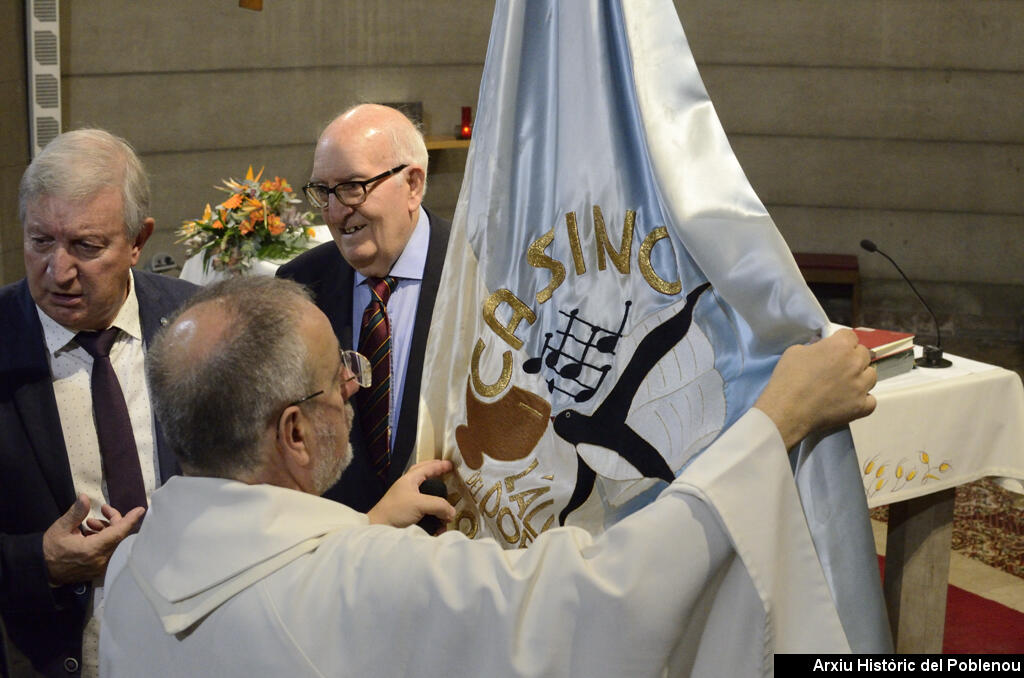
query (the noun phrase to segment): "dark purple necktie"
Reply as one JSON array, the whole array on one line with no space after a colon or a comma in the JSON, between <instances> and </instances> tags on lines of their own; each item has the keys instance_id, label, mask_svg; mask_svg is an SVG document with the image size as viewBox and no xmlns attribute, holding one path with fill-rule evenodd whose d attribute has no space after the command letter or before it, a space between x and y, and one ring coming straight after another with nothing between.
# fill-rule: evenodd
<instances>
[{"instance_id":1,"label":"dark purple necktie","mask_svg":"<svg viewBox=\"0 0 1024 678\"><path fill-rule=\"evenodd\" d=\"M363 314L358 351L368 358L372 371L372 385L357 392L356 396L359 409L359 417L371 464L379 478L386 481L390 463L390 445L391 335L390 323L385 307L398 282L393 277L380 278L368 278L367 283L371 292L371 300Z\"/></svg>"},{"instance_id":2,"label":"dark purple necktie","mask_svg":"<svg viewBox=\"0 0 1024 678\"><path fill-rule=\"evenodd\" d=\"M119 331L116 327L99 332L81 332L76 335L76 342L93 357L91 384L94 417L102 461L103 475L106 482L110 505L123 514L138 506L147 507L144 483L136 444L124 395L109 357L111 348Z\"/></svg>"}]
</instances>

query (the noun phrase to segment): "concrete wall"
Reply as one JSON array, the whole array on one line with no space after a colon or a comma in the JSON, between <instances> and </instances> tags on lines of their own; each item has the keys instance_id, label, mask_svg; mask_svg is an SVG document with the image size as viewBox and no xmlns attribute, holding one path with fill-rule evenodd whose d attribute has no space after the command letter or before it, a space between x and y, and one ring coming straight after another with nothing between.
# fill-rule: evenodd
<instances>
[{"instance_id":1,"label":"concrete wall","mask_svg":"<svg viewBox=\"0 0 1024 678\"><path fill-rule=\"evenodd\" d=\"M288 179L296 189L308 180L314 143L322 126L344 108L361 101L422 101L427 133L450 134L460 119L460 105L475 106L492 9L487 3L423 2L408 0L267 0L261 12L238 8L236 0L180 0L165 2L63 0L62 17L65 129L95 124L127 137L139 150L152 178L157 233L146 249L144 260L160 252L170 252L181 264L184 255L172 232L185 218L198 216L206 202L216 203L225 196L212 188L223 178L243 176L249 164ZM461 181L465 150L433 152L428 204L451 215Z\"/></svg>"},{"instance_id":2,"label":"concrete wall","mask_svg":"<svg viewBox=\"0 0 1024 678\"><path fill-rule=\"evenodd\" d=\"M0 284L18 279L23 275L22 238L17 212L17 187L29 159L29 146L27 102L25 26L24 4L23 0L0 0L0 13L5 19L0 25L0 89L3 93L3 103L0 107Z\"/></svg>"},{"instance_id":3,"label":"concrete wall","mask_svg":"<svg viewBox=\"0 0 1024 678\"><path fill-rule=\"evenodd\" d=\"M980 322L996 333L1022 337L1024 281L1024 75L1024 0L846 0L840 3L793 0L675 0L714 104L750 179L794 251L860 253L866 321L915 327L917 304L904 289L887 283L897 276L885 260L859 251L858 240L870 237L895 257L931 299L951 333L970 331ZM398 0L265 0L262 13L240 9L234 0L183 0L163 2L65 0L61 3L64 127L95 124L124 135L137 145L152 174L158 232L145 254L167 251L182 260L172 229L221 195L211 188L223 177L241 175L251 162L300 185L308 176L313 141L321 125L340 109L360 100L423 101L427 132L449 133L462 105L475 105L493 3ZM455 206L465 151L433 152L430 205L449 215Z\"/></svg>"},{"instance_id":4,"label":"concrete wall","mask_svg":"<svg viewBox=\"0 0 1024 678\"><path fill-rule=\"evenodd\" d=\"M741 163L794 251L859 253L864 285L864 321L874 324L895 325L930 334L931 322L905 285L889 283L899 276L883 258L860 251L858 241L869 237L896 259L930 301L948 333L979 333L1024 339L1024 86L1024 2L973 0L847 0L843 2L676 0L678 8L707 87Z\"/></svg>"}]
</instances>

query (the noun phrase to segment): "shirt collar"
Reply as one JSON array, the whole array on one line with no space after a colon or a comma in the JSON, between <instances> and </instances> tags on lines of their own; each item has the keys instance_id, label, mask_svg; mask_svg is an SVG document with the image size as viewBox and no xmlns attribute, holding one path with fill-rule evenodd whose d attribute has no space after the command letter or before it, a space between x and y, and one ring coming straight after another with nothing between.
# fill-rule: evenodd
<instances>
[{"instance_id":1,"label":"shirt collar","mask_svg":"<svg viewBox=\"0 0 1024 678\"><path fill-rule=\"evenodd\" d=\"M415 227L403 251L393 266L388 275L398 279L404 279L421 280L425 266L430 234L429 219L423 207L420 205ZM363 283L367 277L357 271L355 275L355 284L358 285Z\"/></svg>"},{"instance_id":2,"label":"shirt collar","mask_svg":"<svg viewBox=\"0 0 1024 678\"><path fill-rule=\"evenodd\" d=\"M127 334L138 340L142 339L141 325L139 317L139 306L134 284L133 272L129 268L129 288L127 296L111 326L115 326ZM47 349L51 356L55 356L73 340L77 332L65 327L54 320L36 305L36 310L42 326Z\"/></svg>"}]
</instances>

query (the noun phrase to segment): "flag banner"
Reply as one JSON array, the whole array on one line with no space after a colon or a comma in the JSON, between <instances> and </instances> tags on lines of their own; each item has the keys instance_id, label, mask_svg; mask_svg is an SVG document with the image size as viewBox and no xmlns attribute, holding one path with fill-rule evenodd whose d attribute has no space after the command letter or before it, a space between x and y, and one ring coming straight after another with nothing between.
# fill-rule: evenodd
<instances>
[{"instance_id":1,"label":"flag banner","mask_svg":"<svg viewBox=\"0 0 1024 678\"><path fill-rule=\"evenodd\" d=\"M784 348L822 336L829 321L804 282L788 248L739 166L704 88L673 5L669 0L498 1L482 78L477 117L427 348L419 436L420 458L444 454L458 465L448 490L457 510L456 527L473 538L490 537L509 548L526 547L544 531L559 525L576 525L594 534L648 503L702 451L752 406ZM835 605L854 651L891 650L859 470L847 430L794 453L800 499L793 518L818 552L817 575ZM735 543L756 526L729 525L727 508L716 506Z\"/></svg>"}]
</instances>

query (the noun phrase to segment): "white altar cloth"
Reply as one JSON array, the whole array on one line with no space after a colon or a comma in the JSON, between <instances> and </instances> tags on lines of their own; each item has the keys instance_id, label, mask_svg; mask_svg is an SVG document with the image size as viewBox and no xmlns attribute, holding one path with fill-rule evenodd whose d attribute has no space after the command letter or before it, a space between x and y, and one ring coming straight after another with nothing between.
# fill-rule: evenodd
<instances>
[{"instance_id":1,"label":"white altar cloth","mask_svg":"<svg viewBox=\"0 0 1024 678\"><path fill-rule=\"evenodd\" d=\"M1024 479L1024 387L1018 374L995 366L947 354L953 365L945 369L916 368L909 373L880 381L872 391L878 402L875 413L851 424L869 506L873 507L918 497L991 476L1013 479L1006 486L1010 489Z\"/></svg>"}]
</instances>

